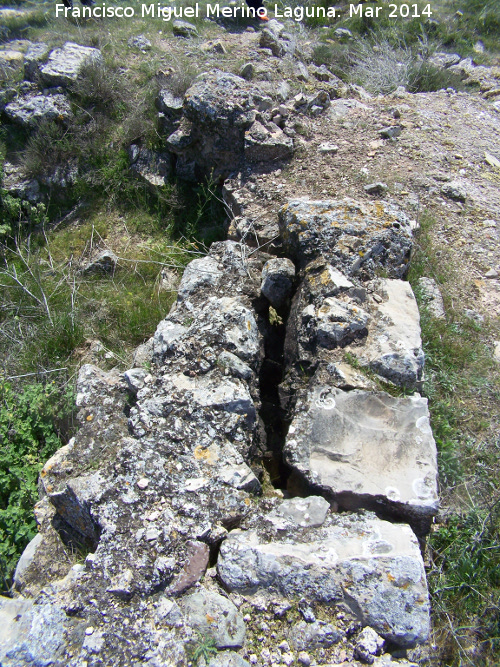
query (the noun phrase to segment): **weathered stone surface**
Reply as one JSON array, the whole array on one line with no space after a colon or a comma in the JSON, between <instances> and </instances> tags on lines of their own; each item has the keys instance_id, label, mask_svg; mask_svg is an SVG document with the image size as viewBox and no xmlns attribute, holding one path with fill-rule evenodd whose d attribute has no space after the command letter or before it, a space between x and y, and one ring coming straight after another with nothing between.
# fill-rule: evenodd
<instances>
[{"instance_id":1,"label":"weathered stone surface","mask_svg":"<svg viewBox=\"0 0 500 667\"><path fill-rule=\"evenodd\" d=\"M127 42L129 47L138 49L144 52L151 50L152 46L151 41L142 34L139 35L130 37Z\"/></svg>"},{"instance_id":2,"label":"weathered stone surface","mask_svg":"<svg viewBox=\"0 0 500 667\"><path fill-rule=\"evenodd\" d=\"M221 649L228 648L242 648L245 637L245 624L235 605L229 600L221 595L201 588L199 592L193 594L182 600L181 605L190 624L204 635L210 636L214 638L217 648Z\"/></svg>"},{"instance_id":3,"label":"weathered stone surface","mask_svg":"<svg viewBox=\"0 0 500 667\"><path fill-rule=\"evenodd\" d=\"M143 368L132 368L124 373L124 377L126 381L131 392L135 394L144 387L145 379L148 375L147 371Z\"/></svg>"},{"instance_id":4,"label":"weathered stone surface","mask_svg":"<svg viewBox=\"0 0 500 667\"><path fill-rule=\"evenodd\" d=\"M207 568L209 560L209 548L207 544L199 541L189 541L187 544L187 558L183 568L169 589L169 593L173 595L178 595L184 593L202 578Z\"/></svg>"},{"instance_id":5,"label":"weathered stone surface","mask_svg":"<svg viewBox=\"0 0 500 667\"><path fill-rule=\"evenodd\" d=\"M12 71L19 70L23 68L24 58L24 54L18 50L8 49L0 50L0 69L4 72L11 70Z\"/></svg>"},{"instance_id":6,"label":"weathered stone surface","mask_svg":"<svg viewBox=\"0 0 500 667\"><path fill-rule=\"evenodd\" d=\"M425 307L430 314L437 319L445 319L445 311L443 298L438 285L434 279L426 277L421 277L418 281L418 286L419 286Z\"/></svg>"},{"instance_id":7,"label":"weathered stone surface","mask_svg":"<svg viewBox=\"0 0 500 667\"><path fill-rule=\"evenodd\" d=\"M285 305L291 293L295 276L295 267L291 260L284 258L276 258L268 261L264 266L262 273L262 280L261 289L262 293L269 301L273 307L280 308Z\"/></svg>"},{"instance_id":8,"label":"weathered stone surface","mask_svg":"<svg viewBox=\"0 0 500 667\"><path fill-rule=\"evenodd\" d=\"M96 255L91 261L87 263L83 269L83 273L114 273L117 266L118 258L114 253L109 250L104 250Z\"/></svg>"},{"instance_id":9,"label":"weathered stone surface","mask_svg":"<svg viewBox=\"0 0 500 667\"><path fill-rule=\"evenodd\" d=\"M70 42L66 42L62 47L51 52L48 59L47 63L40 67L40 72L43 80L47 85L69 87L76 81L83 66L92 63L99 65L104 65L102 54L98 49L83 46Z\"/></svg>"},{"instance_id":10,"label":"weathered stone surface","mask_svg":"<svg viewBox=\"0 0 500 667\"><path fill-rule=\"evenodd\" d=\"M450 53L440 52L436 52L429 58L429 62L435 66L443 69L448 68L459 63L461 59L459 55Z\"/></svg>"},{"instance_id":11,"label":"weathered stone surface","mask_svg":"<svg viewBox=\"0 0 500 667\"><path fill-rule=\"evenodd\" d=\"M277 57L282 57L286 55L293 55L296 49L296 43L292 36L282 30L277 31L273 30L273 25L269 26L270 25L262 30L259 43L260 47L270 49L273 55Z\"/></svg>"},{"instance_id":12,"label":"weathered stone surface","mask_svg":"<svg viewBox=\"0 0 500 667\"><path fill-rule=\"evenodd\" d=\"M269 162L290 158L293 148L293 141L277 126L256 114L272 106L272 100L261 94L260 90L241 77L230 73L215 70L199 75L184 96L183 114L178 127L167 139L166 144L169 150L178 156L176 167L177 173L195 180L197 175L211 173L226 176L232 171L239 169L245 160L252 162ZM266 106L267 98L270 106Z\"/></svg>"},{"instance_id":13,"label":"weathered stone surface","mask_svg":"<svg viewBox=\"0 0 500 667\"><path fill-rule=\"evenodd\" d=\"M467 195L467 191L465 187L461 182L457 181L451 181L448 183L446 183L442 186L441 191L445 196L451 199L461 202L465 202Z\"/></svg>"},{"instance_id":14,"label":"weathered stone surface","mask_svg":"<svg viewBox=\"0 0 500 667\"><path fill-rule=\"evenodd\" d=\"M219 654L211 659L207 667L250 667L250 663L249 663L238 654L232 651L226 651Z\"/></svg>"},{"instance_id":15,"label":"weathered stone surface","mask_svg":"<svg viewBox=\"0 0 500 667\"><path fill-rule=\"evenodd\" d=\"M159 109L160 113L158 118L161 131L168 135L172 134L179 126L180 120L182 116L183 104L183 99L180 97L176 97L169 89L161 89L158 94L157 103L157 108Z\"/></svg>"},{"instance_id":16,"label":"weathered stone surface","mask_svg":"<svg viewBox=\"0 0 500 667\"><path fill-rule=\"evenodd\" d=\"M60 658L65 644L64 640L66 615L63 610L41 599L35 605L31 600L0 598L0 662L6 667L21 667L25 665L51 665Z\"/></svg>"},{"instance_id":17,"label":"weathered stone surface","mask_svg":"<svg viewBox=\"0 0 500 667\"><path fill-rule=\"evenodd\" d=\"M42 197L38 180L27 178L22 168L7 161L3 165L3 175L2 188L9 194L32 203L36 203L40 201Z\"/></svg>"},{"instance_id":18,"label":"weathered stone surface","mask_svg":"<svg viewBox=\"0 0 500 667\"><path fill-rule=\"evenodd\" d=\"M161 187L166 184L172 170L171 159L171 155L164 153L160 153L132 144L129 149L129 154L131 165L131 170L147 184L153 188Z\"/></svg>"},{"instance_id":19,"label":"weathered stone surface","mask_svg":"<svg viewBox=\"0 0 500 667\"><path fill-rule=\"evenodd\" d=\"M395 384L409 388L414 388L422 381L424 361L420 332L420 319L416 301L409 283L399 280L381 279L370 284L369 288L378 298L381 303L372 302L371 311L372 320L366 345L353 351L361 364L368 366L379 375Z\"/></svg>"},{"instance_id":20,"label":"weathered stone surface","mask_svg":"<svg viewBox=\"0 0 500 667\"><path fill-rule=\"evenodd\" d=\"M264 246L270 252L276 251L281 244L278 225L277 221L257 199L252 191L256 187L252 180L246 181L243 173L239 173L236 177L225 181L223 188L223 197L232 214L228 234L229 238L242 241L249 246Z\"/></svg>"},{"instance_id":21,"label":"weathered stone surface","mask_svg":"<svg viewBox=\"0 0 500 667\"><path fill-rule=\"evenodd\" d=\"M198 32L196 26L186 21L180 20L174 20L172 24L173 35L186 38L198 37Z\"/></svg>"},{"instance_id":22,"label":"weathered stone surface","mask_svg":"<svg viewBox=\"0 0 500 667\"><path fill-rule=\"evenodd\" d=\"M409 221L399 208L385 202L378 202L371 204L361 204L350 199L319 201L305 199L291 201L281 209L279 217L280 228L286 249L302 266L321 255L335 267L346 275L359 275L363 277L373 277L377 269L384 268L391 277L403 277L407 271L412 239Z\"/></svg>"},{"instance_id":23,"label":"weathered stone surface","mask_svg":"<svg viewBox=\"0 0 500 667\"><path fill-rule=\"evenodd\" d=\"M416 537L408 526L392 524L378 519L373 515L330 515L321 528L300 530L295 525L291 530L270 532L268 522L260 517L256 525L246 531L233 531L222 544L217 565L219 575L227 589L249 594L263 589L280 591L283 595L304 596L309 599L330 603L343 600L352 610L364 625L369 625L385 638L401 646L411 646L427 639L429 631L429 602L422 559Z\"/></svg>"},{"instance_id":24,"label":"weathered stone surface","mask_svg":"<svg viewBox=\"0 0 500 667\"><path fill-rule=\"evenodd\" d=\"M322 621L315 621L311 623L305 621L301 621L293 626L290 631L289 638L291 644L294 649L298 651L308 649L322 648L331 646L342 639L343 634L333 626Z\"/></svg>"},{"instance_id":25,"label":"weathered stone surface","mask_svg":"<svg viewBox=\"0 0 500 667\"><path fill-rule=\"evenodd\" d=\"M372 628L366 626L357 638L355 649L355 656L360 660L368 664L373 664L375 660L375 656L380 655L382 652L385 642Z\"/></svg>"},{"instance_id":26,"label":"weathered stone surface","mask_svg":"<svg viewBox=\"0 0 500 667\"><path fill-rule=\"evenodd\" d=\"M250 366L249 366L233 353L224 350L219 356L218 361L219 364L227 374L247 380L251 379L253 372Z\"/></svg>"},{"instance_id":27,"label":"weathered stone surface","mask_svg":"<svg viewBox=\"0 0 500 667\"><path fill-rule=\"evenodd\" d=\"M265 125L256 120L245 134L245 158L250 162L267 162L283 160L290 158L293 152L293 140L285 135L281 129L273 123L269 123Z\"/></svg>"},{"instance_id":28,"label":"weathered stone surface","mask_svg":"<svg viewBox=\"0 0 500 667\"><path fill-rule=\"evenodd\" d=\"M20 125L26 128L34 128L42 121L67 121L72 117L70 105L66 97L61 94L47 95L39 94L37 95L29 95L17 98L8 104L5 108L5 114L11 121Z\"/></svg>"},{"instance_id":29,"label":"weathered stone surface","mask_svg":"<svg viewBox=\"0 0 500 667\"><path fill-rule=\"evenodd\" d=\"M438 508L436 448L429 422L427 400L419 397L395 398L381 392L374 393L358 390L347 392L331 387L318 386L310 390L306 400L298 402L295 415L289 430L284 451L287 462L310 482L337 500L342 507L349 509L366 507L410 521L420 533L425 530Z\"/></svg>"},{"instance_id":30,"label":"weathered stone surface","mask_svg":"<svg viewBox=\"0 0 500 667\"><path fill-rule=\"evenodd\" d=\"M271 522L276 529L290 528L294 526L302 528L317 527L323 525L330 507L329 503L323 498L319 496L310 496L305 498L296 498L284 501L271 512L267 516L267 520Z\"/></svg>"},{"instance_id":31,"label":"weathered stone surface","mask_svg":"<svg viewBox=\"0 0 500 667\"><path fill-rule=\"evenodd\" d=\"M24 574L29 568L35 557L37 551L43 543L43 536L38 532L33 539L29 543L24 550L17 564L14 575L14 584L17 590L20 590L24 584Z\"/></svg>"},{"instance_id":32,"label":"weathered stone surface","mask_svg":"<svg viewBox=\"0 0 500 667\"><path fill-rule=\"evenodd\" d=\"M39 67L46 59L49 53L50 49L47 44L41 42L37 42L31 44L26 53L24 59L24 76L26 80L35 82L40 73Z\"/></svg>"}]
</instances>

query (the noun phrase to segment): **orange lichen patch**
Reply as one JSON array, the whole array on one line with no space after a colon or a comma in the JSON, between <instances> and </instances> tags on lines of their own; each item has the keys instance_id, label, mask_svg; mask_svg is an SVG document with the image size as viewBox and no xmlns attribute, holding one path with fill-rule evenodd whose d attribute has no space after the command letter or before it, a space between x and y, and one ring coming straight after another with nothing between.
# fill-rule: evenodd
<instances>
[{"instance_id":1,"label":"orange lichen patch","mask_svg":"<svg viewBox=\"0 0 500 667\"><path fill-rule=\"evenodd\" d=\"M89 415L86 417L86 421L90 422L91 421L92 421L94 417L93 415Z\"/></svg>"},{"instance_id":2,"label":"orange lichen patch","mask_svg":"<svg viewBox=\"0 0 500 667\"><path fill-rule=\"evenodd\" d=\"M210 448L206 448L201 445L197 445L195 448L193 453L196 460L205 462L209 464L214 464L218 458L216 452Z\"/></svg>"},{"instance_id":3,"label":"orange lichen patch","mask_svg":"<svg viewBox=\"0 0 500 667\"><path fill-rule=\"evenodd\" d=\"M390 582L394 582L395 581L395 577L389 573L387 574L387 578Z\"/></svg>"},{"instance_id":4,"label":"orange lichen patch","mask_svg":"<svg viewBox=\"0 0 500 667\"><path fill-rule=\"evenodd\" d=\"M216 619L209 614L207 612L206 617L206 619L208 624L212 624L212 623L216 622Z\"/></svg>"},{"instance_id":5,"label":"orange lichen patch","mask_svg":"<svg viewBox=\"0 0 500 667\"><path fill-rule=\"evenodd\" d=\"M245 505L249 506L251 503L250 499L247 496L244 501Z\"/></svg>"},{"instance_id":6,"label":"orange lichen patch","mask_svg":"<svg viewBox=\"0 0 500 667\"><path fill-rule=\"evenodd\" d=\"M249 321L247 321L247 326L248 330L251 330L251 322Z\"/></svg>"},{"instance_id":7,"label":"orange lichen patch","mask_svg":"<svg viewBox=\"0 0 500 667\"><path fill-rule=\"evenodd\" d=\"M49 494L50 493L53 491L53 486L51 485L47 485L46 490Z\"/></svg>"}]
</instances>

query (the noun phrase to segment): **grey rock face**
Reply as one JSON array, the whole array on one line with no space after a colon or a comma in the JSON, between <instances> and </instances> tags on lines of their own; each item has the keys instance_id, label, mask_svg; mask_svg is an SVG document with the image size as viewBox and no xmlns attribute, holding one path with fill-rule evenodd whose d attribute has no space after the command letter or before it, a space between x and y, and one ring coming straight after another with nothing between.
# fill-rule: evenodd
<instances>
[{"instance_id":1,"label":"grey rock face","mask_svg":"<svg viewBox=\"0 0 500 667\"><path fill-rule=\"evenodd\" d=\"M332 496L345 508L369 507L405 518L423 533L438 508L436 447L430 427L427 400L416 396L408 398L394 398L381 392L373 393L357 390L347 392L330 387L318 386L310 391L305 401L298 403L295 416L290 427L285 446L285 456L288 463L305 476L308 481Z\"/></svg>"},{"instance_id":2,"label":"grey rock face","mask_svg":"<svg viewBox=\"0 0 500 667\"><path fill-rule=\"evenodd\" d=\"M461 59L458 54L453 54L441 52L436 52L438 53L433 54L429 60L434 66L445 69L450 67L459 63Z\"/></svg>"},{"instance_id":3,"label":"grey rock face","mask_svg":"<svg viewBox=\"0 0 500 667\"><path fill-rule=\"evenodd\" d=\"M269 301L273 307L279 308L285 304L290 295L295 277L295 267L290 259L282 258L268 260L264 266L262 273L262 280L261 289L262 293Z\"/></svg>"},{"instance_id":4,"label":"grey rock face","mask_svg":"<svg viewBox=\"0 0 500 667\"><path fill-rule=\"evenodd\" d=\"M83 270L84 273L114 273L118 260L117 256L109 250L104 250L93 259L87 263Z\"/></svg>"},{"instance_id":5,"label":"grey rock face","mask_svg":"<svg viewBox=\"0 0 500 667\"><path fill-rule=\"evenodd\" d=\"M83 66L92 63L99 65L104 65L104 61L101 53L97 48L86 47L70 42L66 42L62 47L51 52L48 59L47 63L40 67L40 71L43 81L50 86L60 86L67 87L72 85L76 81Z\"/></svg>"},{"instance_id":6,"label":"grey rock face","mask_svg":"<svg viewBox=\"0 0 500 667\"><path fill-rule=\"evenodd\" d=\"M467 190L460 182L456 181L451 181L448 183L446 183L442 186L441 191L445 196L451 199L461 202L465 202L467 195Z\"/></svg>"},{"instance_id":7,"label":"grey rock face","mask_svg":"<svg viewBox=\"0 0 500 667\"><path fill-rule=\"evenodd\" d=\"M229 600L218 594L201 588L199 592L195 593L184 599L181 604L191 626L197 629L203 634L214 637L218 649L231 648L242 648L245 637L245 624L235 605Z\"/></svg>"},{"instance_id":8,"label":"grey rock face","mask_svg":"<svg viewBox=\"0 0 500 667\"><path fill-rule=\"evenodd\" d=\"M11 195L30 202L31 203L38 203L42 197L39 184L36 179L30 179L26 177L21 167L6 161L3 166L3 178L2 187Z\"/></svg>"},{"instance_id":9,"label":"grey rock face","mask_svg":"<svg viewBox=\"0 0 500 667\"><path fill-rule=\"evenodd\" d=\"M34 128L42 121L68 121L72 115L70 105L66 97L62 94L48 95L39 94L20 97L9 103L5 108L5 113L11 121L26 128Z\"/></svg>"},{"instance_id":10,"label":"grey rock face","mask_svg":"<svg viewBox=\"0 0 500 667\"><path fill-rule=\"evenodd\" d=\"M445 319L445 312L443 299L439 287L434 279L426 277L421 277L418 281L419 288L420 287L425 306L430 314L437 319Z\"/></svg>"},{"instance_id":11,"label":"grey rock face","mask_svg":"<svg viewBox=\"0 0 500 667\"><path fill-rule=\"evenodd\" d=\"M293 55L296 49L296 45L292 36L282 30L278 31L273 31L273 26L262 29L259 44L261 48L265 48L270 49L273 55L277 57L282 57L286 55Z\"/></svg>"},{"instance_id":12,"label":"grey rock face","mask_svg":"<svg viewBox=\"0 0 500 667\"><path fill-rule=\"evenodd\" d=\"M210 660L208 667L250 667L250 663L245 660L238 654L232 651L225 651L227 652L220 653L216 656Z\"/></svg>"},{"instance_id":13,"label":"grey rock face","mask_svg":"<svg viewBox=\"0 0 500 667\"><path fill-rule=\"evenodd\" d=\"M412 237L409 221L403 213L395 207L384 202L377 204L361 204L350 199L318 201L304 199L291 201L281 209L279 216L280 228L286 248L293 257L297 259L302 267L321 255L335 267L346 275L374 276L376 269L382 267L393 277L403 277L407 270Z\"/></svg>"},{"instance_id":14,"label":"grey rock face","mask_svg":"<svg viewBox=\"0 0 500 667\"><path fill-rule=\"evenodd\" d=\"M414 389L422 379L424 362L424 356L422 348L418 307L410 285L400 280L382 279L370 284L370 288L379 297L380 303L373 303L371 309L372 323L365 347L352 350L362 365L368 366L379 375L397 385Z\"/></svg>"},{"instance_id":15,"label":"grey rock face","mask_svg":"<svg viewBox=\"0 0 500 667\"><path fill-rule=\"evenodd\" d=\"M228 73L216 70L199 75L185 94L182 117L178 129L167 138L167 147L178 156L176 172L193 177L198 173L209 173L213 170L216 175L226 175L231 171L239 168L245 159L251 162L282 160L290 157L293 147L292 141L273 123L256 122L256 116L263 100L261 92L244 78Z\"/></svg>"},{"instance_id":16,"label":"grey rock face","mask_svg":"<svg viewBox=\"0 0 500 667\"><path fill-rule=\"evenodd\" d=\"M198 32L196 26L186 21L180 20L174 20L172 24L172 30L174 35L180 37L188 38L198 37Z\"/></svg>"},{"instance_id":17,"label":"grey rock face","mask_svg":"<svg viewBox=\"0 0 500 667\"><path fill-rule=\"evenodd\" d=\"M370 627L365 627L357 639L355 649L355 656L362 661L368 664L373 664L376 656L381 654L385 643L383 639Z\"/></svg>"},{"instance_id":18,"label":"grey rock face","mask_svg":"<svg viewBox=\"0 0 500 667\"><path fill-rule=\"evenodd\" d=\"M28 664L39 665L51 665L61 656L64 646L64 639L66 615L62 609L44 601L34 604L31 600L0 598L0 663L6 667L23 667Z\"/></svg>"},{"instance_id":19,"label":"grey rock face","mask_svg":"<svg viewBox=\"0 0 500 667\"><path fill-rule=\"evenodd\" d=\"M250 162L267 162L283 160L290 158L293 152L293 140L285 135L281 129L273 123L268 123L266 126L256 120L245 134L245 158Z\"/></svg>"},{"instance_id":20,"label":"grey rock face","mask_svg":"<svg viewBox=\"0 0 500 667\"><path fill-rule=\"evenodd\" d=\"M319 496L310 496L305 498L296 498L284 501L271 512L267 516L267 520L271 522L276 529L291 528L294 526L301 528L318 527L324 523L330 507L328 502L323 498Z\"/></svg>"},{"instance_id":21,"label":"grey rock face","mask_svg":"<svg viewBox=\"0 0 500 667\"><path fill-rule=\"evenodd\" d=\"M348 604L363 624L369 625L385 638L401 646L411 646L426 639L429 632L429 602L422 559L415 535L408 526L392 524L378 519L373 515L330 515L321 528L280 530L270 534L267 521L260 519L259 526L247 531L233 531L222 544L217 567L222 582L231 590L248 593L263 589L280 591L283 595L305 596L310 599L330 603L341 600Z\"/></svg>"},{"instance_id":22,"label":"grey rock face","mask_svg":"<svg viewBox=\"0 0 500 667\"><path fill-rule=\"evenodd\" d=\"M26 53L24 59L24 78L28 81L35 81L39 75L40 71L39 69L41 64L46 60L50 50L47 44L37 42L31 44Z\"/></svg>"},{"instance_id":23,"label":"grey rock face","mask_svg":"<svg viewBox=\"0 0 500 667\"><path fill-rule=\"evenodd\" d=\"M315 621L311 623L304 621L300 621L291 628L290 635L290 643L296 651L307 649L311 649L331 646L337 642L342 638L343 634L330 624L320 621Z\"/></svg>"},{"instance_id":24,"label":"grey rock face","mask_svg":"<svg viewBox=\"0 0 500 667\"><path fill-rule=\"evenodd\" d=\"M165 185L172 171L171 159L170 154L160 153L132 144L129 149L129 155L131 163L131 170L141 179L154 189Z\"/></svg>"},{"instance_id":25,"label":"grey rock face","mask_svg":"<svg viewBox=\"0 0 500 667\"><path fill-rule=\"evenodd\" d=\"M152 46L151 42L145 36L141 34L142 35L133 36L129 38L128 42L128 46L132 48L136 48L142 51L147 51L151 50Z\"/></svg>"}]
</instances>

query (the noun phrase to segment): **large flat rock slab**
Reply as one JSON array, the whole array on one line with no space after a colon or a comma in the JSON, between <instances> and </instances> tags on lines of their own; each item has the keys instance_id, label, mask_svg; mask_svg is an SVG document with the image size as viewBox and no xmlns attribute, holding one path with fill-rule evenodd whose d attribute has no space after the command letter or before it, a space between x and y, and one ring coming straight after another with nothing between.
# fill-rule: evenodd
<instances>
[{"instance_id":1,"label":"large flat rock slab","mask_svg":"<svg viewBox=\"0 0 500 667\"><path fill-rule=\"evenodd\" d=\"M303 198L289 201L280 211L279 218L280 229L286 250L303 266L320 256L324 257L335 267L347 275L359 275L365 279L375 276L380 269L385 269L390 277L403 278L407 271L412 241L410 222L403 212L394 205L386 202L362 203L346 198L338 200L312 200Z\"/></svg>"},{"instance_id":2,"label":"large flat rock slab","mask_svg":"<svg viewBox=\"0 0 500 667\"><path fill-rule=\"evenodd\" d=\"M370 392L359 390L347 391L327 386L317 386L310 390L305 400L298 402L295 416L290 427L284 450L287 463L311 484L320 488L346 509L367 508L409 521L419 533L427 532L431 519L438 509L436 447L430 426L427 400L419 396L396 398L382 392Z\"/></svg>"},{"instance_id":3,"label":"large flat rock slab","mask_svg":"<svg viewBox=\"0 0 500 667\"><path fill-rule=\"evenodd\" d=\"M232 531L221 547L217 565L219 577L228 590L248 594L264 591L274 591L293 598L304 597L309 600L330 604L341 602L347 603L362 623L373 628L385 638L401 646L408 647L427 640L429 629L429 602L423 563L416 537L409 526L393 524L379 519L372 514L329 514L321 527L314 528L295 522L277 524L275 512L259 517L258 525L247 531Z\"/></svg>"},{"instance_id":4,"label":"large flat rock slab","mask_svg":"<svg viewBox=\"0 0 500 667\"><path fill-rule=\"evenodd\" d=\"M372 320L365 346L352 350L362 365L367 366L383 378L399 386L415 388L423 379L424 355L422 346L418 306L411 287L409 283L401 280L382 279L369 286L379 298L378 304L372 299Z\"/></svg>"},{"instance_id":5,"label":"large flat rock slab","mask_svg":"<svg viewBox=\"0 0 500 667\"><path fill-rule=\"evenodd\" d=\"M48 59L47 63L40 67L41 76L46 84L52 86L60 86L67 87L72 85L77 79L83 66L89 64L94 63L98 65L103 65L104 63L102 55L99 49L83 46L70 42L66 42L62 47L51 52Z\"/></svg>"},{"instance_id":6,"label":"large flat rock slab","mask_svg":"<svg viewBox=\"0 0 500 667\"><path fill-rule=\"evenodd\" d=\"M14 100L5 107L5 114L11 121L23 127L28 129L36 127L41 121L68 121L72 115L69 102L65 96L61 94L49 95L38 94L40 95L28 95L20 97Z\"/></svg>"}]
</instances>

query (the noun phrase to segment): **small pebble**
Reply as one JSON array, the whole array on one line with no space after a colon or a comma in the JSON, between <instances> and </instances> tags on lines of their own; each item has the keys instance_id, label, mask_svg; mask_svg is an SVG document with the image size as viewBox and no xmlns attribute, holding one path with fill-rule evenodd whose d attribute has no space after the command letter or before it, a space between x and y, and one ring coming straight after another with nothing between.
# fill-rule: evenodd
<instances>
[{"instance_id":1,"label":"small pebble","mask_svg":"<svg viewBox=\"0 0 500 667\"><path fill-rule=\"evenodd\" d=\"M146 478L142 478L137 481L137 485L139 489L144 490L148 487L149 483L149 480Z\"/></svg>"},{"instance_id":2,"label":"small pebble","mask_svg":"<svg viewBox=\"0 0 500 667\"><path fill-rule=\"evenodd\" d=\"M301 651L298 655L298 659L299 663L305 667L309 667L311 664L311 659L308 653L304 651Z\"/></svg>"},{"instance_id":3,"label":"small pebble","mask_svg":"<svg viewBox=\"0 0 500 667\"><path fill-rule=\"evenodd\" d=\"M490 269L485 275L486 278L491 279L497 278L499 276L498 271L497 271L494 269Z\"/></svg>"},{"instance_id":4,"label":"small pebble","mask_svg":"<svg viewBox=\"0 0 500 667\"><path fill-rule=\"evenodd\" d=\"M94 632L94 628L91 626L90 626L85 629L85 634L88 636L92 635Z\"/></svg>"}]
</instances>

